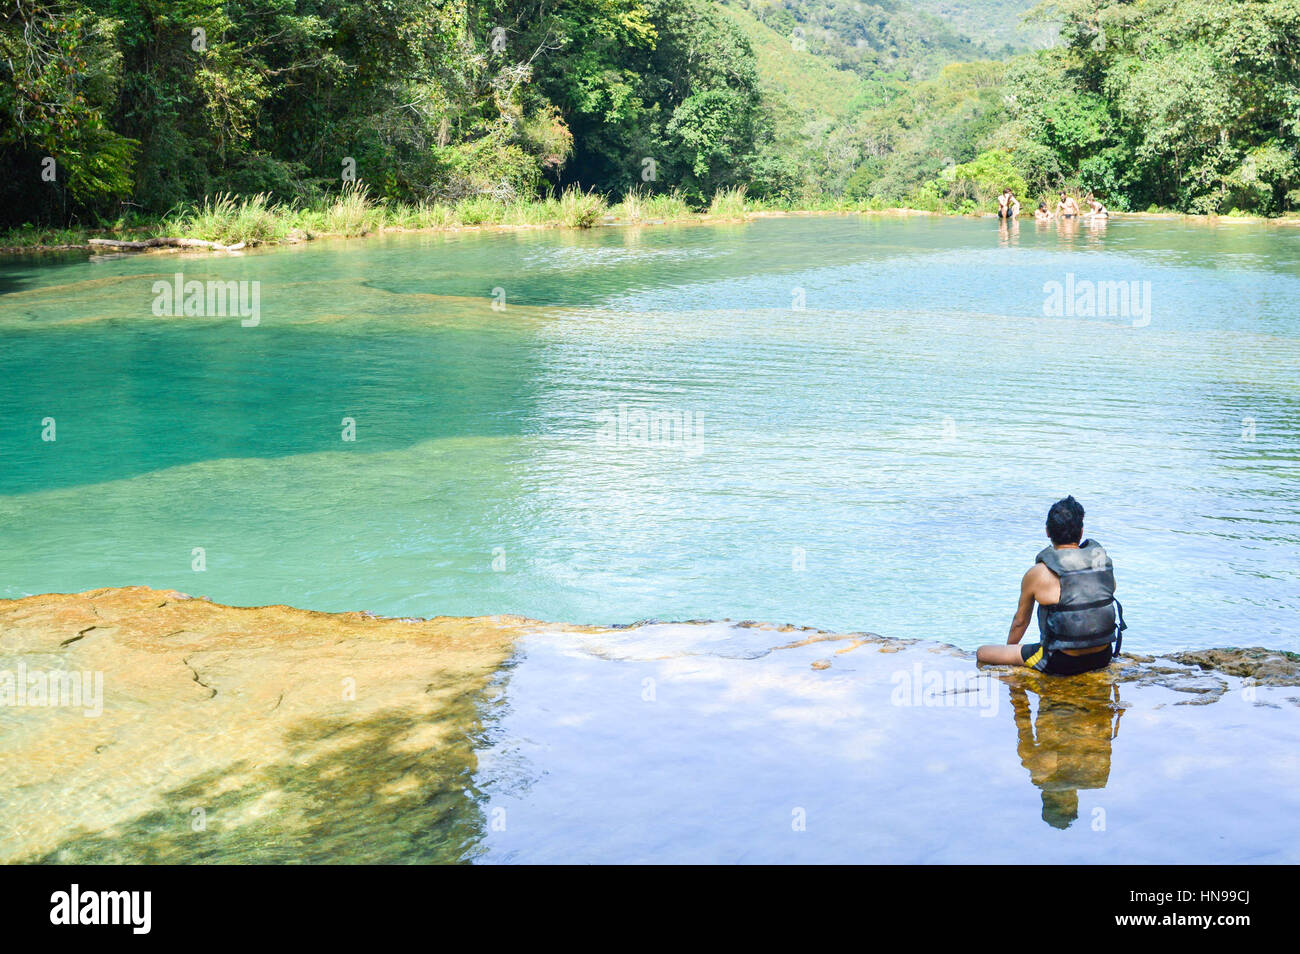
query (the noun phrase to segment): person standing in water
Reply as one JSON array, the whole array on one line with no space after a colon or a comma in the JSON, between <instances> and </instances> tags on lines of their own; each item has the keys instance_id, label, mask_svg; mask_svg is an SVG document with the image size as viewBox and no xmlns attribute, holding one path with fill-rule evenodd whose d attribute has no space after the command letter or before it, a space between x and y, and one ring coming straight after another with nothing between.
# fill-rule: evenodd
<instances>
[{"instance_id":1,"label":"person standing in water","mask_svg":"<svg viewBox=\"0 0 1300 954\"><path fill-rule=\"evenodd\" d=\"M998 217L1005 220L1018 217L1020 209L1020 204L1009 187L1006 187L998 199L999 206L998 213Z\"/></svg>"},{"instance_id":2,"label":"person standing in water","mask_svg":"<svg viewBox=\"0 0 1300 954\"><path fill-rule=\"evenodd\" d=\"M1082 538L1084 508L1070 495L1050 507L1045 527L1052 545L1039 552L1034 566L1023 576L1019 602L1005 645L984 645L977 651L977 664L1024 665L1050 675L1074 675L1105 668L1119 651L1124 624L1121 605L1114 599L1115 583L1111 560L1099 543ZM1020 645L1036 606L1041 643Z\"/></svg>"},{"instance_id":3,"label":"person standing in water","mask_svg":"<svg viewBox=\"0 0 1300 954\"><path fill-rule=\"evenodd\" d=\"M1061 192L1057 207L1057 213L1063 218L1075 218L1079 213L1079 206L1076 200L1065 192Z\"/></svg>"}]
</instances>

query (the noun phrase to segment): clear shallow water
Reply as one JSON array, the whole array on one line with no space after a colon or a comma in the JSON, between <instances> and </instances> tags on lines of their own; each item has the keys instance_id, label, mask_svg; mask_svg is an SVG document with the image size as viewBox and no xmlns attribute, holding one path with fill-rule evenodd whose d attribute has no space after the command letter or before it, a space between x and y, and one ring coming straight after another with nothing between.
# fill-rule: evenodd
<instances>
[{"instance_id":1,"label":"clear shallow water","mask_svg":"<svg viewBox=\"0 0 1300 954\"><path fill-rule=\"evenodd\" d=\"M388 237L229 256L8 261L0 278L0 597L147 582L236 604L274 603L401 616L512 614L575 622L618 623L641 619L746 618L941 640L968 648L1004 637L1021 575L1041 545L1045 507L1068 491L1088 507L1087 530L1112 552L1135 651L1250 644L1300 650L1300 375L1300 234L1281 228L1115 220L1103 231L1022 228L1006 237L989 221L812 217L723 226ZM180 271L188 278L261 282L261 325L245 329L236 318L154 318L152 284ZM1045 282L1150 281L1151 319L1043 317ZM685 427L666 440L641 441L638 410ZM43 418L57 420L57 441L41 441ZM343 417L356 419L356 442L341 440ZM205 549L206 572L192 571L193 548Z\"/></svg>"},{"instance_id":2,"label":"clear shallow water","mask_svg":"<svg viewBox=\"0 0 1300 954\"><path fill-rule=\"evenodd\" d=\"M1294 863L1300 856L1299 726L1294 687L1257 687L1191 666L1165 666L1165 679L1120 668L1082 678L1062 679L1021 672L976 675L968 660L934 646L808 641L808 633L778 634L713 623L700 628L663 623L620 634L538 633L524 640L496 704L488 707L471 790L478 829L461 856L488 863L1149 863Z\"/></svg>"}]
</instances>

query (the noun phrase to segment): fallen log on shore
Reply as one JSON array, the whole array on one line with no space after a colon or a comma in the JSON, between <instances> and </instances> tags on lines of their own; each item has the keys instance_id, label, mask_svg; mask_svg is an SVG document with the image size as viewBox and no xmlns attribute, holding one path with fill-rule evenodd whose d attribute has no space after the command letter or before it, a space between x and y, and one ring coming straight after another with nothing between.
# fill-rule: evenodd
<instances>
[{"instance_id":1,"label":"fallen log on shore","mask_svg":"<svg viewBox=\"0 0 1300 954\"><path fill-rule=\"evenodd\" d=\"M227 246L216 242L191 238L173 237L158 237L136 241L93 238L88 240L90 245L122 249L139 250L161 247L199 248L217 251L235 251L244 248L246 243L242 242Z\"/></svg>"}]
</instances>

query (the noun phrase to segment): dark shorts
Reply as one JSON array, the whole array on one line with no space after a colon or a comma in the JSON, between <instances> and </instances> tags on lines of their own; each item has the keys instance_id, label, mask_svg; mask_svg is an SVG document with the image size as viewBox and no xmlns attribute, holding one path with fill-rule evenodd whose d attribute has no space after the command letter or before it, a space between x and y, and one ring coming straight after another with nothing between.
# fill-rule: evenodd
<instances>
[{"instance_id":1,"label":"dark shorts","mask_svg":"<svg viewBox=\"0 0 1300 954\"><path fill-rule=\"evenodd\" d=\"M1026 666L1046 674L1061 675L1076 675L1105 668L1113 659L1113 647L1108 647L1093 653L1077 656L1058 651L1050 652L1044 651L1040 642L1021 646L1022 660Z\"/></svg>"}]
</instances>

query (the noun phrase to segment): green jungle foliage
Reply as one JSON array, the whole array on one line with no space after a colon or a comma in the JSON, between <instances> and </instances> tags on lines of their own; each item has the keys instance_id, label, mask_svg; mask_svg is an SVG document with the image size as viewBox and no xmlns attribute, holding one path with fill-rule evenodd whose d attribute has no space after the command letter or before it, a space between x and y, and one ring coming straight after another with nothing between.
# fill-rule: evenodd
<instances>
[{"instance_id":1,"label":"green jungle foliage","mask_svg":"<svg viewBox=\"0 0 1300 954\"><path fill-rule=\"evenodd\" d=\"M201 208L219 196L260 197L268 204L320 205L363 183L371 201L415 204L516 203L561 195L664 196L703 209L721 192L779 206L854 201L953 211L980 209L1005 184L1034 197L1065 187L1094 191L1113 208L1281 214L1300 202L1300 0L1048 0L1019 21L1027 0L257 0L0 0L0 215L4 224L120 223Z\"/></svg>"}]
</instances>

